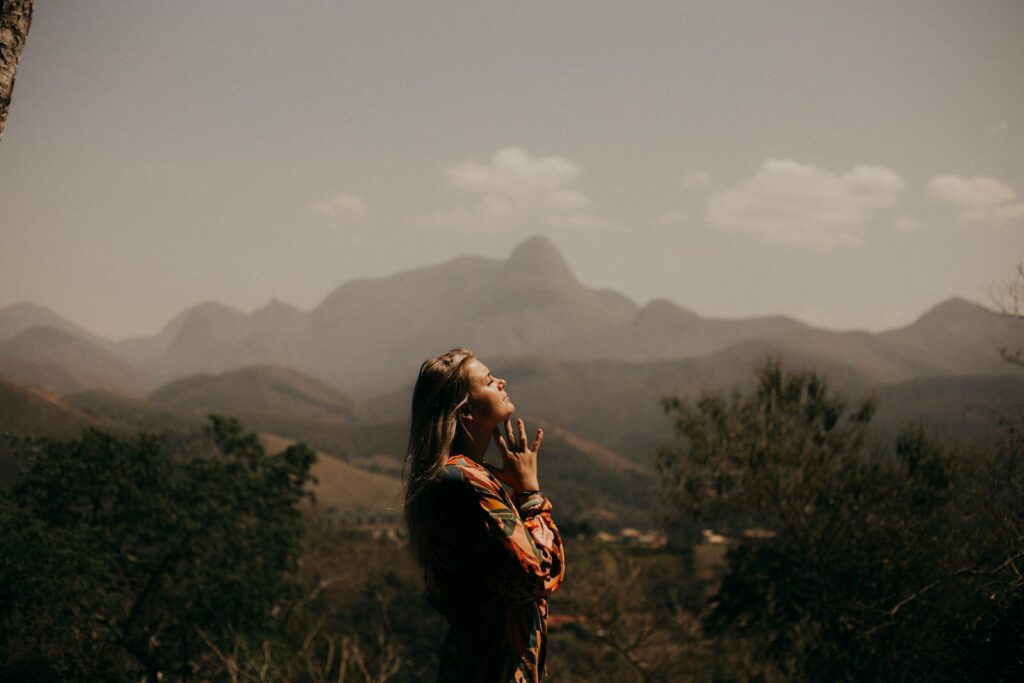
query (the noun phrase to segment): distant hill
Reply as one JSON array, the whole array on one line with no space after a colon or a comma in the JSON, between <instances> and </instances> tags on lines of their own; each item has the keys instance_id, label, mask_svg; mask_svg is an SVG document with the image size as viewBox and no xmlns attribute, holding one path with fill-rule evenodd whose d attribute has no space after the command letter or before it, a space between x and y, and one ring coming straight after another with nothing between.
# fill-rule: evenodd
<instances>
[{"instance_id":1,"label":"distant hill","mask_svg":"<svg viewBox=\"0 0 1024 683\"><path fill-rule=\"evenodd\" d=\"M301 355L305 337L303 329L307 315L293 306L273 299L264 307L249 315L218 302L208 301L189 308L176 316L155 335L124 340L116 345L120 354L160 382L199 372L217 372L252 364L292 364Z\"/></svg>"},{"instance_id":2,"label":"distant hill","mask_svg":"<svg viewBox=\"0 0 1024 683\"><path fill-rule=\"evenodd\" d=\"M393 506L383 489L398 482L408 434L406 420L352 425L337 418L311 417L290 417L282 414L254 413L237 415L245 427L284 440L301 439L330 459L328 470L317 470L323 479L317 495L324 502L347 514L357 508L383 515L379 508ZM639 464L607 447L550 422L539 422L528 417L531 426L543 424L547 430L543 450L545 487L567 518L589 519L599 526L652 525L656 499L655 476L650 464ZM176 407L99 391L89 391L63 398L49 397L78 420L71 425L92 424L123 431L148 430L195 434L205 421L204 410ZM50 407L38 402L27 406L27 416L12 424L12 431L21 432L26 424L58 424L50 415ZM60 436L74 436L77 430L63 431ZM494 463L501 461L495 452L488 457ZM27 389L28 396L37 393Z\"/></svg>"},{"instance_id":3,"label":"distant hill","mask_svg":"<svg viewBox=\"0 0 1024 683\"><path fill-rule=\"evenodd\" d=\"M505 260L468 256L386 277L345 282L308 313L276 300L250 314L210 301L180 313L155 336L103 346L65 328L20 325L55 318L43 309L22 306L0 312L15 337L0 341L0 376L66 395L58 402L81 420L96 420L129 429L197 430L211 411L237 415L249 429L305 442L348 466L393 477L398 476L406 445L411 387L421 360L458 344L472 347L509 385L509 392L531 423L545 425L544 480L566 515L640 524L652 514L656 496L655 451L675 438L660 401L669 394L695 398L701 391L748 387L767 357L779 358L788 368L817 369L836 390L854 399L874 392L882 403L874 424L886 440L911 419L950 435L977 435L989 427L961 418L967 403L1003 410L1019 405L1016 380L997 377L1010 371L997 349L1024 346L1024 320L1003 316L959 298L943 302L906 327L879 334L819 330L782 316L730 321L708 319L666 300L639 306L620 294L581 285L551 241L537 237L521 243ZM158 378L164 384L145 401L132 397L153 389ZM55 425L71 419L53 414Z\"/></svg>"},{"instance_id":4,"label":"distant hill","mask_svg":"<svg viewBox=\"0 0 1024 683\"><path fill-rule=\"evenodd\" d=\"M0 377L18 383L28 384L60 393L69 393L95 388L103 388L138 394L142 393L150 386L146 377L130 364L109 350L69 332L49 326L36 326L25 329L9 340L0 341Z\"/></svg>"},{"instance_id":5,"label":"distant hill","mask_svg":"<svg viewBox=\"0 0 1024 683\"><path fill-rule=\"evenodd\" d=\"M873 422L882 435L890 439L903 427L912 423L922 424L930 434L946 439L990 437L1001 432L1000 419L1019 420L1024 416L1024 373L1013 375L972 376L947 376L920 378L881 387L876 391L879 407Z\"/></svg>"},{"instance_id":6,"label":"distant hill","mask_svg":"<svg viewBox=\"0 0 1024 683\"><path fill-rule=\"evenodd\" d=\"M199 372L216 372L241 366L257 360L245 346L251 330L249 316L230 307L214 302L207 302L189 309L180 315L150 342L142 339L131 340L126 347L134 350L142 356L138 364L150 375L162 381L171 378L177 378Z\"/></svg>"},{"instance_id":7,"label":"distant hill","mask_svg":"<svg viewBox=\"0 0 1024 683\"><path fill-rule=\"evenodd\" d=\"M487 352L488 356L534 354L593 359L606 357L628 359L676 358L712 352L751 338L771 338L806 327L797 321L781 317L744 320L708 320L664 300L641 307L617 292L587 288L578 281L555 246L546 238L536 236L518 245L506 260L467 256L382 278L353 280L340 285L309 313L275 300L251 315L211 301L183 312L152 338L127 340L119 345L120 352L151 376L164 381L200 372L220 372L254 364L288 365L338 386L366 393L401 383L414 372L423 358L459 344Z\"/></svg>"},{"instance_id":8,"label":"distant hill","mask_svg":"<svg viewBox=\"0 0 1024 683\"><path fill-rule=\"evenodd\" d=\"M196 431L203 425L211 411L238 417L248 429L302 441L317 450L324 451L347 461L368 463L380 455L387 456L380 462L393 462L393 458L399 458L400 464L409 430L404 422L387 420L367 423L353 423L338 418L290 415L265 411L247 412L227 412L183 406L175 406L147 400L134 399L109 392L94 390L66 396L62 400L91 417L112 420L136 430L152 430Z\"/></svg>"},{"instance_id":9,"label":"distant hill","mask_svg":"<svg viewBox=\"0 0 1024 683\"><path fill-rule=\"evenodd\" d=\"M116 424L104 419L88 415L69 404L53 393L0 380L0 437L5 434L21 437L42 437L73 438L78 436L84 427L118 428ZM8 485L13 482L20 469L25 463L15 457L15 453L5 438L0 438L0 485Z\"/></svg>"},{"instance_id":10,"label":"distant hill","mask_svg":"<svg viewBox=\"0 0 1024 683\"><path fill-rule=\"evenodd\" d=\"M402 519L403 500L401 480L394 476L364 470L339 460L326 453L318 452L318 459L311 471L317 482L313 484L312 489L316 497L316 506L329 513L342 514L350 517L368 515L391 519L399 523ZM271 434L261 434L261 440L268 453L278 453L296 441Z\"/></svg>"},{"instance_id":11,"label":"distant hill","mask_svg":"<svg viewBox=\"0 0 1024 683\"><path fill-rule=\"evenodd\" d=\"M945 435L969 436L992 432L992 422L981 419L977 412L964 418L967 408L989 408L1013 415L1024 402L1024 377L1006 376L1014 370L1004 362L999 368L1005 374L988 376L950 375L902 379L907 375L892 373L901 380L887 383L876 368L842 364L827 356L815 356L786 349L778 342L761 341L742 344L699 358L635 363L613 360L561 360L544 357L488 358L488 363L497 375L508 379L508 393L525 412L586 438L645 468L651 469L657 447L674 441L671 422L661 406L663 396L696 397L705 391L728 391L732 388L748 389L754 382L755 374L769 356L781 360L785 368L796 370L814 369L826 377L832 389L853 401L874 395L881 405L873 423L880 436L887 440L910 421L919 421ZM409 399L412 383L369 402L374 410L398 411Z\"/></svg>"},{"instance_id":12,"label":"distant hill","mask_svg":"<svg viewBox=\"0 0 1024 683\"><path fill-rule=\"evenodd\" d=\"M341 285L308 313L276 301L249 315L219 304L205 303L182 314L150 341L133 340L136 350L149 343L147 355L136 355L143 368L155 377L174 378L197 372L220 372L258 363L286 365L363 396L408 383L423 359L457 345L469 346L487 358L529 356L586 361L603 359L642 362L706 357L737 346L734 355L744 357L760 352L821 359L826 365L843 366L877 385L930 375L989 374L1001 371L995 349L1024 338L1024 321L1006 318L959 298L942 303L905 328L881 334L821 331L782 316L736 320L707 319L668 301L655 300L642 307L616 292L589 288L578 281L556 247L545 237L533 237L518 245L505 260L468 256L382 278L352 280Z\"/></svg>"},{"instance_id":13,"label":"distant hill","mask_svg":"<svg viewBox=\"0 0 1024 683\"><path fill-rule=\"evenodd\" d=\"M111 350L115 345L46 308L29 302L21 302L0 309L0 340L10 339L31 328L43 326L56 329L82 339L102 348Z\"/></svg>"},{"instance_id":14,"label":"distant hill","mask_svg":"<svg viewBox=\"0 0 1024 683\"><path fill-rule=\"evenodd\" d=\"M594 342L627 327L638 307L621 294L585 288L572 274L561 255L547 239L537 237L520 244L505 261L463 256L447 263L406 272L386 278L350 282L337 289L310 313L311 359L326 379L340 385L366 386L399 382L415 372L423 358L459 345L488 349L491 355L533 353L564 355L595 354Z\"/></svg>"},{"instance_id":15,"label":"distant hill","mask_svg":"<svg viewBox=\"0 0 1024 683\"><path fill-rule=\"evenodd\" d=\"M566 518L585 519L609 527L653 525L658 501L654 456L658 446L675 443L670 423L659 402L665 395L697 396L701 391L750 386L766 352L775 351L767 342L750 342L702 358L649 362L556 360L549 357L489 358L490 366L509 380L509 392L522 408L529 428L545 426L542 471L545 486ZM787 368L819 368L829 379L832 388L854 399L873 393L880 401L873 425L883 444L891 445L897 431L912 421L922 422L932 432L949 438L989 436L995 433L989 410L1015 415L1024 401L1024 378L1013 376L953 376L918 378L878 386L871 377L848 366L790 352L781 356ZM280 398L271 391L266 406L259 403L260 392L254 392L245 412L235 412L247 428L287 439L301 439L345 467L335 467L323 481L360 481L361 473L373 473L397 482L408 436L407 409L409 386L370 401L369 414L389 417L358 422L309 410L304 398L294 410L265 410ZM188 404L172 405L95 390L60 398L17 387L11 390L23 415L13 422L19 432L26 425L68 424L67 436L83 424L116 425L118 429L167 429L194 434L211 409ZM348 510L329 493L333 484L318 495L340 511ZM248 369L259 378L264 368ZM500 462L493 451L488 461Z\"/></svg>"},{"instance_id":16,"label":"distant hill","mask_svg":"<svg viewBox=\"0 0 1024 683\"><path fill-rule=\"evenodd\" d=\"M117 425L109 420L83 412L54 393L5 381L0 381L0 433L8 433L19 436L39 436L76 437L84 426L109 427Z\"/></svg>"},{"instance_id":17,"label":"distant hill","mask_svg":"<svg viewBox=\"0 0 1024 683\"><path fill-rule=\"evenodd\" d=\"M213 304L207 303L189 308L177 315L153 336L132 338L123 340L117 344L118 352L128 361L139 366L167 352L176 340L187 319L198 309L208 306L216 306L220 308L220 304Z\"/></svg>"},{"instance_id":18,"label":"distant hill","mask_svg":"<svg viewBox=\"0 0 1024 683\"><path fill-rule=\"evenodd\" d=\"M457 345L469 346L487 359L529 357L550 359L554 362L673 362L698 358L713 365L707 369L686 368L701 377L734 376L729 369L715 364L731 359L747 366L765 355L796 358L873 386L931 376L997 374L1004 371L997 350L1001 346L1017 347L1024 338L1024 320L1008 318L959 298L943 302L906 327L879 334L819 330L782 316L738 320L708 319L664 299L640 306L617 292L589 288L578 281L552 241L536 236L518 245L506 260L469 256L380 278L362 278L343 283L309 312L276 300L250 314L212 301L180 313L156 335L113 344L123 362L153 386L201 373L223 373L254 365L286 366L346 392L362 405L411 382L422 359ZM98 378L82 375L82 368L57 357L8 360L3 376L64 391L97 387ZM8 320L50 319L44 310L8 310ZM402 417L407 409L407 403L391 416Z\"/></svg>"},{"instance_id":19,"label":"distant hill","mask_svg":"<svg viewBox=\"0 0 1024 683\"><path fill-rule=\"evenodd\" d=\"M775 338L809 329L804 323L782 316L761 317L735 320L705 318L663 299L655 299L637 311L628 328L620 337L612 340L611 353L599 354L606 357L636 360L658 360L697 356L713 353L746 340Z\"/></svg>"},{"instance_id":20,"label":"distant hill","mask_svg":"<svg viewBox=\"0 0 1024 683\"><path fill-rule=\"evenodd\" d=\"M835 332L810 328L792 331L757 343L760 352L783 357L790 354L800 357L820 359L822 369L832 366L842 365L856 372L866 385L875 386L927 377L958 375L962 376L1004 374L1008 366L999 353L1001 347L1017 348L1024 344L1024 319L1003 316L976 304L955 297L938 305L904 328L877 334L862 332ZM741 354L746 342L732 349Z\"/></svg>"},{"instance_id":21,"label":"distant hill","mask_svg":"<svg viewBox=\"0 0 1024 683\"><path fill-rule=\"evenodd\" d=\"M952 298L941 303L923 314L910 326L877 335L880 341L889 345L909 364L916 364L915 371L916 375L964 375L1005 374L1007 367L999 352L1000 347L1019 348L1024 345L1024 319L998 314L960 298Z\"/></svg>"},{"instance_id":22,"label":"distant hill","mask_svg":"<svg viewBox=\"0 0 1024 683\"><path fill-rule=\"evenodd\" d=\"M335 418L349 422L368 422L371 416L365 406L323 382L292 368L268 365L256 365L215 375L203 374L190 376L164 385L149 395L149 400L161 404L231 414L267 413L291 417L322 417Z\"/></svg>"},{"instance_id":23,"label":"distant hill","mask_svg":"<svg viewBox=\"0 0 1024 683\"><path fill-rule=\"evenodd\" d=\"M206 421L208 413L196 409L174 407L148 401L101 389L94 389L63 396L61 401L94 419L105 420L122 426L130 431L161 431L166 430L182 432L198 431Z\"/></svg>"},{"instance_id":24,"label":"distant hill","mask_svg":"<svg viewBox=\"0 0 1024 683\"><path fill-rule=\"evenodd\" d=\"M566 515L581 519L596 510L607 525L651 523L655 479L651 461L639 462L633 453L626 457L602 444L573 433L550 420L540 422L528 417L529 425L545 425L544 462L545 485ZM399 477L404 457L409 428L407 419L353 424L337 418L291 416L266 412L235 414L248 429L289 439L298 439L335 459L361 470ZM68 397L73 404L92 416L108 415L135 416L136 422L153 430L162 418L180 429L185 411L149 401L115 399L99 391ZM193 425L199 426L204 418L202 411L192 410ZM501 462L495 451L489 454L490 462Z\"/></svg>"},{"instance_id":25,"label":"distant hill","mask_svg":"<svg viewBox=\"0 0 1024 683\"><path fill-rule=\"evenodd\" d=\"M829 359L780 349L770 341L756 341L733 346L702 357L644 362L561 359L542 356L490 357L485 359L495 374L508 380L508 392L518 406L528 413L602 445L628 459L647 468L652 467L655 445L672 439L671 425L661 406L661 398L672 395L695 396L706 390L727 390L733 387L748 387L768 356L778 358L788 367L796 369L817 369L828 377L833 387L852 396L865 395L874 385L873 378L855 368ZM371 410L396 414L406 414L414 377L404 385L367 402Z\"/></svg>"},{"instance_id":26,"label":"distant hill","mask_svg":"<svg viewBox=\"0 0 1024 683\"><path fill-rule=\"evenodd\" d=\"M158 406L145 401L99 391L86 392L66 400L54 394L6 382L0 381L0 434L70 439L80 436L82 428L90 426L121 433L130 433L140 428L150 431L170 430L185 436L185 443L196 434L204 422L203 418L194 414ZM401 513L401 482L396 476L367 471L340 461L321 451L319 460L312 472L320 482L312 487L320 507L328 511L348 516L370 515L393 517L397 520ZM23 465L5 441L0 441L0 485L11 485ZM262 439L269 452L280 452L294 440L271 434L263 434Z\"/></svg>"}]
</instances>

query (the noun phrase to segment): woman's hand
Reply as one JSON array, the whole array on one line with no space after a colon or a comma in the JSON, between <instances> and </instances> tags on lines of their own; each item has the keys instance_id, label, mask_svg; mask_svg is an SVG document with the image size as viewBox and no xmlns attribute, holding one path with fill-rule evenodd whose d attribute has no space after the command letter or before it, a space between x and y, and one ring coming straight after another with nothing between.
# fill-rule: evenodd
<instances>
[{"instance_id":1,"label":"woman's hand","mask_svg":"<svg viewBox=\"0 0 1024 683\"><path fill-rule=\"evenodd\" d=\"M506 437L503 437L496 426L492 433L502 457L502 464L501 468L489 464L485 465L500 481L510 486L516 494L524 490L540 490L537 472L537 456L543 437L543 430L538 427L532 447L527 447L526 429L522 419L517 419L518 434L513 436L511 420L504 422Z\"/></svg>"}]
</instances>

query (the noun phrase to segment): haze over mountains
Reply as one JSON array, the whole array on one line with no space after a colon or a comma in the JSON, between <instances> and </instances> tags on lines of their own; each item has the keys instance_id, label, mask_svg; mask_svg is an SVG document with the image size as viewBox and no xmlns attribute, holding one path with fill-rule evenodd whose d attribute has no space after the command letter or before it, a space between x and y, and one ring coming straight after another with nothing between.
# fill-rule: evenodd
<instances>
[{"instance_id":1,"label":"haze over mountains","mask_svg":"<svg viewBox=\"0 0 1024 683\"><path fill-rule=\"evenodd\" d=\"M300 439L346 466L332 468L322 497L340 506L357 469L373 474L374 490L397 490L411 387L421 360L457 345L472 347L502 377L527 421L547 428L545 472L567 511L580 518L639 524L653 513L655 448L673 438L661 405L661 397L747 384L768 355L790 367L813 368L825 374L833 387L853 397L873 392L880 400L876 429L888 438L910 420L922 421L931 429L961 435L985 431L992 421L985 411L1012 412L1024 398L1024 379L1002 360L998 349L1024 347L1024 320L1005 316L958 298L942 302L904 328L876 334L815 329L791 318L707 319L664 299L641 306L613 291L588 288L578 281L552 242L536 236L518 245L506 260L465 257L383 278L354 280L341 285L309 312L274 300L250 315L212 301L184 310L153 336L111 343L36 305L25 303L0 310L0 379L12 383L0 385L0 430L66 437L85 424L123 430L150 429L197 430L209 412L231 413L270 439ZM375 513L395 515L391 497ZM363 496L357 510L375 510Z\"/></svg>"},{"instance_id":2,"label":"haze over mountains","mask_svg":"<svg viewBox=\"0 0 1024 683\"><path fill-rule=\"evenodd\" d=\"M640 363L705 356L712 365L771 354L804 358L858 377L868 386L936 375L1000 374L1007 371L995 349L1019 344L1024 337L1024 324L958 298L942 302L906 328L878 334L817 330L791 318L773 317L734 320L706 319L671 302L659 299L642 306L613 291L588 288L578 281L555 246L544 237L534 237L518 245L506 260L467 257L378 279L358 279L342 284L309 312L275 300L250 315L211 301L183 311L154 336L110 343L33 304L20 304L0 310L0 377L65 393L100 387L138 395L167 382L198 373L218 373L257 364L292 367L353 395L374 396L409 383L422 359L456 345L469 346L489 359L530 355L566 360L618 360Z\"/></svg>"}]
</instances>

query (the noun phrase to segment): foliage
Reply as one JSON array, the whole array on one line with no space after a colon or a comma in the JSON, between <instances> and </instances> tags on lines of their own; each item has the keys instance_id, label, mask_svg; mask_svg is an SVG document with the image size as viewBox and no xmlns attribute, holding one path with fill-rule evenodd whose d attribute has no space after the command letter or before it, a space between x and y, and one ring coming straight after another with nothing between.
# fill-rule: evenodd
<instances>
[{"instance_id":1,"label":"foliage","mask_svg":"<svg viewBox=\"0 0 1024 683\"><path fill-rule=\"evenodd\" d=\"M307 591L279 621L275 638L238 640L230 650L218 649L218 669L212 669L214 680L308 683L342 681L412 683L433 679L437 669L437 656L449 625L430 607L423 594L422 573L407 547L384 535L376 539L368 532L332 527L315 515L307 519L309 529L301 579ZM702 664L714 644L700 637L698 615L702 586L690 577L674 552L636 548L584 538L568 539L567 553L573 560L571 580L549 599L551 615L548 663L549 679L568 683L597 680L648 681L709 680Z\"/></svg>"},{"instance_id":2,"label":"foliage","mask_svg":"<svg viewBox=\"0 0 1024 683\"><path fill-rule=\"evenodd\" d=\"M236 420L212 416L207 435L214 445L175 458L162 437L149 434L127 439L89 428L76 441L24 440L19 446L30 452L30 467L15 489L0 500L0 660L6 680L120 680L174 676L183 679L200 674L210 659L210 644L226 647L239 635L263 634L271 625L275 610L293 596L303 523L299 506L315 455L303 445L294 445L278 455L267 456L255 435L244 432Z\"/></svg>"},{"instance_id":3,"label":"foliage","mask_svg":"<svg viewBox=\"0 0 1024 683\"><path fill-rule=\"evenodd\" d=\"M748 666L736 667L723 660L722 676L770 680L1002 680L1024 672L1019 653L1024 651L1020 562L1024 554L1024 488L1018 467L1019 447L1005 441L996 452L954 453L929 439L920 428L910 428L900 436L893 456L871 445L868 430L872 409L870 400L851 406L813 372L791 373L771 361L760 371L753 391L706 395L694 402L665 401L683 445L658 454L668 499L683 513L733 537L722 582L703 618L707 635L751 647L757 656Z\"/></svg>"},{"instance_id":4,"label":"foliage","mask_svg":"<svg viewBox=\"0 0 1024 683\"><path fill-rule=\"evenodd\" d=\"M312 510L307 517L307 536L299 579L304 591L278 613L273 631L260 637L239 637L228 647L210 645L215 661L209 670L210 679L219 680L285 683L320 683L355 680L361 683L410 682L430 679L435 672L440 644L447 629L443 618L430 607L422 592L421 573L406 546L398 544L393 533L380 536L361 530L340 528L329 524Z\"/></svg>"},{"instance_id":5,"label":"foliage","mask_svg":"<svg viewBox=\"0 0 1024 683\"><path fill-rule=\"evenodd\" d=\"M687 672L688 680L696 680L706 657L698 617L702 596L700 582L694 580L676 554L666 549L636 548L584 538L567 540L566 556L573 558L571 579L549 600L554 622L551 635L548 669L552 679L569 683L599 680L645 683L680 680L681 672Z\"/></svg>"},{"instance_id":6,"label":"foliage","mask_svg":"<svg viewBox=\"0 0 1024 683\"><path fill-rule=\"evenodd\" d=\"M849 463L850 457L863 451L867 439L866 428L875 406L866 400L850 412L845 401L831 392L824 380L812 373L792 374L783 372L780 363L769 363L759 374L757 385L749 396L735 390L729 400L718 394L705 394L694 404L675 398L665 400L666 410L673 413L675 431L688 443L685 452L662 450L659 454L661 472L668 482L668 491L672 502L700 521L713 522L719 530L735 533L755 523L768 525L775 530L787 529L792 533L801 533L816 508L829 504L816 482L829 478L830 472Z\"/></svg>"},{"instance_id":7,"label":"foliage","mask_svg":"<svg viewBox=\"0 0 1024 683\"><path fill-rule=\"evenodd\" d=\"M994 448L954 451L915 427L904 431L890 450L871 443L872 401L851 404L814 373L791 373L770 362L750 390L666 402L681 444L658 455L667 500L683 519L726 535L726 544L655 550L591 539L587 523L563 525L570 571L565 585L552 598L548 667L552 680L647 682L731 680L1008 680L1021 675L1024 646L1024 479L1020 428L1010 428ZM322 683L326 681L407 682L431 679L447 625L424 598L421 571L393 529L359 530L334 526L302 501L313 455L301 445L271 457L233 420L214 418L202 445L147 434L129 439L91 430L74 441L20 441L32 464L13 491L0 492L0 680L188 680Z\"/></svg>"},{"instance_id":8,"label":"foliage","mask_svg":"<svg viewBox=\"0 0 1024 683\"><path fill-rule=\"evenodd\" d=\"M1024 262L1019 262L1017 266L1015 278L1001 285L990 289L989 295L999 311L1004 315L1017 318L1024 318ZM1024 349L1003 347L999 349L1001 355L1008 363L1024 368Z\"/></svg>"}]
</instances>

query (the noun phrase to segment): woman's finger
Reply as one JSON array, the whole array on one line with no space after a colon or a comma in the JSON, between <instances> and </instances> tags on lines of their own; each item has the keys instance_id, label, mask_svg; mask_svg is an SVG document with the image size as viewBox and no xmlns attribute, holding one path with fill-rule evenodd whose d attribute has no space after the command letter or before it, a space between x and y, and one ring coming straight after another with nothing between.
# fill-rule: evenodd
<instances>
[{"instance_id":1,"label":"woman's finger","mask_svg":"<svg viewBox=\"0 0 1024 683\"><path fill-rule=\"evenodd\" d=\"M506 435L507 441L511 448L515 448L515 440L513 436L511 420L506 420L504 424Z\"/></svg>"},{"instance_id":2,"label":"woman's finger","mask_svg":"<svg viewBox=\"0 0 1024 683\"><path fill-rule=\"evenodd\" d=\"M521 419L517 419L518 437L519 443L524 450L527 448L527 438L524 421Z\"/></svg>"},{"instance_id":3,"label":"woman's finger","mask_svg":"<svg viewBox=\"0 0 1024 683\"><path fill-rule=\"evenodd\" d=\"M530 450L536 453L539 449L541 445L543 438L543 431L541 428L537 428L535 439L532 446Z\"/></svg>"}]
</instances>

